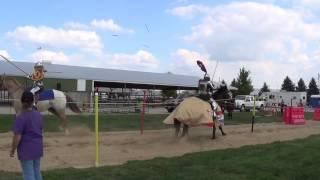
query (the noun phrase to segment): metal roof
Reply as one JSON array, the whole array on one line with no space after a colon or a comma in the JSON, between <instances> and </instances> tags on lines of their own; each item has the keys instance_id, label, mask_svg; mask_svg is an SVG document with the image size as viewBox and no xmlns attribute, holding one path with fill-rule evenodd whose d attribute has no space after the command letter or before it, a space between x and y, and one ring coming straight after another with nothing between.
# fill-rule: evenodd
<instances>
[{"instance_id":1,"label":"metal roof","mask_svg":"<svg viewBox=\"0 0 320 180\"><path fill-rule=\"evenodd\" d=\"M199 77L193 76L179 75L168 73L157 73L134 71L124 70L108 69L87 67L75 66L64 65L54 64L45 64L45 68L48 72L45 76L49 78L68 79L78 79L91 80L105 82L129 83L136 84L159 85L165 86L186 87L197 88L198 84ZM4 74L11 76L25 76L24 74L14 67L8 63L0 60L0 73ZM26 62L14 61L15 64L26 72L32 72L33 70L34 63L30 62Z\"/></svg>"}]
</instances>

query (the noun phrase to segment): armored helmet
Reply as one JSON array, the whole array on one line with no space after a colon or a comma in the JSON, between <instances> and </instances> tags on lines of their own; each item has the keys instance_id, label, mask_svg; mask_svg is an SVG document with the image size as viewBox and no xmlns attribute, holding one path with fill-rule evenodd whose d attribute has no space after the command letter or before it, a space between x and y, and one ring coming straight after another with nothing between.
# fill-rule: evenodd
<instances>
[{"instance_id":1,"label":"armored helmet","mask_svg":"<svg viewBox=\"0 0 320 180\"><path fill-rule=\"evenodd\" d=\"M36 62L34 66L35 68L39 68L44 67L44 66L42 62Z\"/></svg>"}]
</instances>

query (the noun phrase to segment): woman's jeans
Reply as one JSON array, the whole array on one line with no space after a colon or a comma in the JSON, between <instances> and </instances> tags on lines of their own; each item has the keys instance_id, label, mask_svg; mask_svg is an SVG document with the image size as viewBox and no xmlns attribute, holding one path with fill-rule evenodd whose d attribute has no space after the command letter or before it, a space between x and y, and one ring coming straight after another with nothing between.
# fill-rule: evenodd
<instances>
[{"instance_id":1,"label":"woman's jeans","mask_svg":"<svg viewBox=\"0 0 320 180\"><path fill-rule=\"evenodd\" d=\"M20 160L24 180L42 180L42 178L40 170L40 157L39 159L23 161L24 160Z\"/></svg>"}]
</instances>

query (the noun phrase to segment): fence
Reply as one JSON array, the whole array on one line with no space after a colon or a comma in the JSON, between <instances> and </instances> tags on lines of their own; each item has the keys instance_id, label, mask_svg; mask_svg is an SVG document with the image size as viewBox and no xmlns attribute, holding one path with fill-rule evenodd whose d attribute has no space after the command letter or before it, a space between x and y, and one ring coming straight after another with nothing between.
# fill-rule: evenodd
<instances>
[{"instance_id":1,"label":"fence","mask_svg":"<svg viewBox=\"0 0 320 180\"><path fill-rule=\"evenodd\" d=\"M94 138L95 152L95 165L98 166L100 157L99 144L100 137L99 132L119 131L120 130L126 131L129 130L140 130L140 134L144 134L144 129L150 129L165 128L162 122L168 114L165 108L165 103L146 103L146 101L134 102L124 102L118 103L114 102L106 103L108 102L99 103L99 97L95 96L95 98L92 98L89 103L77 102L77 103L81 108L84 113L79 116L72 112L68 111L69 127L77 126L82 125L87 128L89 128L92 138L92 143ZM58 121L56 121L54 117L47 112L45 112L46 117L46 122L45 126L47 131L52 132L58 131ZM2 107L0 109L7 109L10 114L14 114L14 110L12 108ZM1 112L0 114L7 114ZM2 125L0 125L1 130ZM9 101L13 101L12 99Z\"/></svg>"}]
</instances>

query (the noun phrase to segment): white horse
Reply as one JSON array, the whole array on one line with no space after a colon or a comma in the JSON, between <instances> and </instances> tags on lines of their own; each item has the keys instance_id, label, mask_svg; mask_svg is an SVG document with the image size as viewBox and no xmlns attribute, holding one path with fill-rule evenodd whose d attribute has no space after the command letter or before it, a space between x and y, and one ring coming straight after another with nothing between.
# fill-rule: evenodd
<instances>
[{"instance_id":1,"label":"white horse","mask_svg":"<svg viewBox=\"0 0 320 180\"><path fill-rule=\"evenodd\" d=\"M66 134L68 133L67 124L67 119L65 113L66 107L68 106L73 112L77 113L81 113L81 111L74 101L69 96L64 93L60 91L56 90L52 90L53 99L43 100L39 100L36 105L38 111L43 112L48 110L48 111L57 116L60 120L59 130L63 130L64 129ZM20 100L23 92L24 92L25 88L15 79L10 77L2 76L0 82L0 89L7 89L11 98L13 99L13 105L17 116L18 115L22 112L22 105Z\"/></svg>"}]
</instances>

